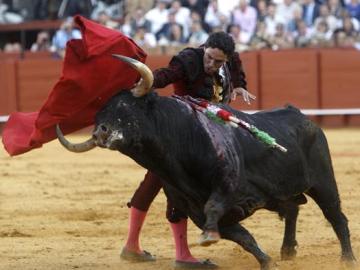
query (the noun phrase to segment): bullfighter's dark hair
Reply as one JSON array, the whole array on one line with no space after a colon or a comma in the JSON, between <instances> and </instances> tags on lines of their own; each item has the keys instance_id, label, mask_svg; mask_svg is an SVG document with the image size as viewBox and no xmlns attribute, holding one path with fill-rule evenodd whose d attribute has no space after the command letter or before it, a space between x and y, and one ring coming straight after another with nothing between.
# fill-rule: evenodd
<instances>
[{"instance_id":1,"label":"bullfighter's dark hair","mask_svg":"<svg viewBox=\"0 0 360 270\"><path fill-rule=\"evenodd\" d=\"M210 34L210 35L204 45L205 47L216 48L221 50L225 53L224 54L230 57L233 55L235 48L235 44L232 37L228 34L225 32L221 31Z\"/></svg>"}]
</instances>

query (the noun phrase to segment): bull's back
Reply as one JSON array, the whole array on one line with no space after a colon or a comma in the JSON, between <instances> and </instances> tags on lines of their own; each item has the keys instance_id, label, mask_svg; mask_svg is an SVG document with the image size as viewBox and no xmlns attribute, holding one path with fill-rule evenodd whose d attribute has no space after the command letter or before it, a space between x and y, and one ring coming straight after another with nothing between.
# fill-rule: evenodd
<instances>
[{"instance_id":1,"label":"bull's back","mask_svg":"<svg viewBox=\"0 0 360 270\"><path fill-rule=\"evenodd\" d=\"M266 126L267 124L271 127L277 129L282 127L286 129L290 127L297 127L302 125L303 123L308 121L305 115L301 113L301 111L295 107L289 105L283 108L277 108L270 110L266 110L255 113L251 115L250 119L251 119L260 126ZM264 120L268 123L266 124L261 120Z\"/></svg>"},{"instance_id":2,"label":"bull's back","mask_svg":"<svg viewBox=\"0 0 360 270\"><path fill-rule=\"evenodd\" d=\"M295 194L301 193L310 187L309 170L309 163L308 158L310 149L313 149L313 145L318 143L316 137L322 132L320 128L297 109L291 106L283 108L267 111L263 111L251 115L247 115L248 122L254 125L259 129L266 132L271 136L277 140L275 141L289 150L285 154L277 149L268 147L262 143L249 143L245 145L245 156L246 168L248 169L250 181L263 188L267 193L276 198L283 199Z\"/></svg>"}]
</instances>

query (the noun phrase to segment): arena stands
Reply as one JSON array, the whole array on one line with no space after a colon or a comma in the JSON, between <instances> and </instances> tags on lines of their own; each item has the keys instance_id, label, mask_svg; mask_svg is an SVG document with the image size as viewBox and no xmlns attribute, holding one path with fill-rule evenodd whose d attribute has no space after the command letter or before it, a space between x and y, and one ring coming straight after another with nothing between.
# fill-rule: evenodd
<instances>
[{"instance_id":1,"label":"arena stands","mask_svg":"<svg viewBox=\"0 0 360 270\"><path fill-rule=\"evenodd\" d=\"M219 4L218 0L178 0L174 1L160 0L145 1L141 2L125 0L111 1L82 0L52 1L41 0L31 1L10 1L0 3L0 47L6 52L12 52L20 50L29 50L36 41L38 31L47 30L51 39L56 43L56 30L60 30L61 21L76 14L80 14L123 32L149 47L189 45L196 46L203 42L205 35L211 32L221 30L227 31L233 35L239 51L244 51L265 48L276 50L285 48L304 47L341 47L360 48L359 36L360 2L356 0L228 0ZM162 28L168 24L172 27ZM134 6L134 2L138 2L138 6Z\"/></svg>"}]
</instances>

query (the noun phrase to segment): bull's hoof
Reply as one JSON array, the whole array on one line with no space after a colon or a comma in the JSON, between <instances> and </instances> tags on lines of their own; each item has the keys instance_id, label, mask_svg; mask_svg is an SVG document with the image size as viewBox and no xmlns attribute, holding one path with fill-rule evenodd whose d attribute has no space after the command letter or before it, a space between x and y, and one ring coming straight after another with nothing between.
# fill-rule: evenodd
<instances>
[{"instance_id":1,"label":"bull's hoof","mask_svg":"<svg viewBox=\"0 0 360 270\"><path fill-rule=\"evenodd\" d=\"M346 255L342 255L342 257L341 258L343 263L346 268L351 269L356 268L356 270L359 265L356 260L356 259L353 254L348 254Z\"/></svg>"},{"instance_id":2,"label":"bull's hoof","mask_svg":"<svg viewBox=\"0 0 360 270\"><path fill-rule=\"evenodd\" d=\"M210 246L212 244L217 243L220 239L220 234L218 232L214 231L205 231L200 235L199 244L199 245L204 246Z\"/></svg>"},{"instance_id":3,"label":"bull's hoof","mask_svg":"<svg viewBox=\"0 0 360 270\"><path fill-rule=\"evenodd\" d=\"M278 264L271 259L269 259L269 260L261 264L261 268L259 269L264 270L278 270L279 268L278 269Z\"/></svg>"},{"instance_id":4,"label":"bull's hoof","mask_svg":"<svg viewBox=\"0 0 360 270\"><path fill-rule=\"evenodd\" d=\"M295 258L297 253L296 249L294 248L282 248L281 251L281 260L291 260Z\"/></svg>"}]
</instances>

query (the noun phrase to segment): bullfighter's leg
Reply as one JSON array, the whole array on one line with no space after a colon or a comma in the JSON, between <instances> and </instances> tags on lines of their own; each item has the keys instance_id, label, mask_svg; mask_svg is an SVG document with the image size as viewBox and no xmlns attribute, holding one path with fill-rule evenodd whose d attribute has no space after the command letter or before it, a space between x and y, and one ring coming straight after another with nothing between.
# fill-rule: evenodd
<instances>
[{"instance_id":1,"label":"bullfighter's leg","mask_svg":"<svg viewBox=\"0 0 360 270\"><path fill-rule=\"evenodd\" d=\"M299 206L295 203L290 201L280 206L279 213L281 217L285 218L285 229L283 241L281 249L281 256L282 260L287 260L291 259L296 256L296 248L297 244L296 237L296 227L297 219L299 211Z\"/></svg>"},{"instance_id":2,"label":"bullfighter's leg","mask_svg":"<svg viewBox=\"0 0 360 270\"><path fill-rule=\"evenodd\" d=\"M248 252L252 254L260 264L262 270L276 269L276 264L272 261L271 257L264 253L259 247L254 238L244 227L239 224L233 224L235 225L224 227L219 227L220 233L222 238L230 240L235 242L244 248Z\"/></svg>"},{"instance_id":3,"label":"bullfighter's leg","mask_svg":"<svg viewBox=\"0 0 360 270\"><path fill-rule=\"evenodd\" d=\"M122 250L121 255L123 259L134 261L154 261L156 258L148 252L141 249L139 240L142 227L148 210L152 202L162 187L161 180L156 175L149 171L148 171L143 180L138 188L135 192L128 206L130 207L130 213L128 233L126 244Z\"/></svg>"},{"instance_id":4,"label":"bullfighter's leg","mask_svg":"<svg viewBox=\"0 0 360 270\"><path fill-rule=\"evenodd\" d=\"M170 224L172 231L175 244L175 255L176 259L175 263L175 267L180 268L189 268L196 269L194 268L209 269L214 269L218 266L209 260L199 260L192 255L188 245L187 236L187 226L188 220L186 215L172 204L171 200L168 199L167 204L167 209L166 216Z\"/></svg>"}]
</instances>

